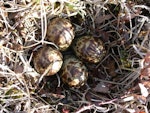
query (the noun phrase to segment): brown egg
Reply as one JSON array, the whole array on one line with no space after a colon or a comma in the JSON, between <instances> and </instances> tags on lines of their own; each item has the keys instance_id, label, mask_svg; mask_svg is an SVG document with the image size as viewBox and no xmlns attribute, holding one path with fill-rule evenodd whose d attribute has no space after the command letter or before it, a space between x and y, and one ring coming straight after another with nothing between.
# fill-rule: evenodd
<instances>
[{"instance_id":1,"label":"brown egg","mask_svg":"<svg viewBox=\"0 0 150 113\"><path fill-rule=\"evenodd\" d=\"M62 18L55 18L53 19L52 19L48 25L47 34L47 40L52 42L58 46L61 51L63 51L67 49L71 44L73 39L74 39L74 29L72 25L69 20Z\"/></svg>"},{"instance_id":2,"label":"brown egg","mask_svg":"<svg viewBox=\"0 0 150 113\"><path fill-rule=\"evenodd\" d=\"M63 61L62 60L63 58L61 53L57 50L49 46L45 46L37 50L34 56L33 57L33 61L34 67L37 72L41 74L45 73L45 71L47 71L46 75L48 76L56 74L60 69L62 65Z\"/></svg>"},{"instance_id":3,"label":"brown egg","mask_svg":"<svg viewBox=\"0 0 150 113\"><path fill-rule=\"evenodd\" d=\"M71 87L79 87L85 84L87 80L88 76L88 71L84 64L78 59L76 57L69 55L65 57L63 65L61 71L61 75L62 81L66 84Z\"/></svg>"},{"instance_id":4,"label":"brown egg","mask_svg":"<svg viewBox=\"0 0 150 113\"><path fill-rule=\"evenodd\" d=\"M74 49L76 55L81 59L85 61L87 61L93 63L97 63L105 56L106 52L105 48L104 47L103 43L99 38L95 38L92 36L83 36L79 38L78 38L73 45L73 49Z\"/></svg>"}]
</instances>

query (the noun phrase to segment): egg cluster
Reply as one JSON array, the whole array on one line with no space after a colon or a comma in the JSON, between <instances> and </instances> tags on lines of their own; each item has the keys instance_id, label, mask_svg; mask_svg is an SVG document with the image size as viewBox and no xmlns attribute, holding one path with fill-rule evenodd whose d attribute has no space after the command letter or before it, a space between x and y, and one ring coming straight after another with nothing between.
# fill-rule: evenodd
<instances>
[{"instance_id":1,"label":"egg cluster","mask_svg":"<svg viewBox=\"0 0 150 113\"><path fill-rule=\"evenodd\" d=\"M47 35L46 39L51 42L55 44L59 49L56 49L47 45L37 50L34 57L33 56L33 61L34 67L37 72L41 74L46 73L47 76L55 75L58 71L60 72L60 76L63 82L69 86L72 87L79 87L85 84L87 80L88 76L88 70L85 65L84 62L95 63L97 63L101 61L101 60L105 55L106 51L104 47L103 43L99 38L95 38L92 36L82 36L74 39L75 35L73 26L69 20L62 18L53 18L48 25L47 31ZM75 55L68 55L64 56L63 57L62 52L67 50L70 46L74 51Z\"/></svg>"}]
</instances>

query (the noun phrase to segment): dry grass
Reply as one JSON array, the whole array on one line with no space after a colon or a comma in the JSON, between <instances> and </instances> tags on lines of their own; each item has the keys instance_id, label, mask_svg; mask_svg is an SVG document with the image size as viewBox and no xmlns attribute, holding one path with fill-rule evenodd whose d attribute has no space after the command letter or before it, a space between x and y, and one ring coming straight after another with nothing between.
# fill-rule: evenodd
<instances>
[{"instance_id":1,"label":"dry grass","mask_svg":"<svg viewBox=\"0 0 150 113\"><path fill-rule=\"evenodd\" d=\"M5 113L18 112L23 111L29 113L63 113L75 112L78 113L93 113L97 112L104 113L148 113L150 112L150 99L149 95L150 91L150 85L140 81L141 69L145 69L144 65L145 55L149 52L150 46L150 17L149 19L150 12L149 1L143 2L145 1L111 0L54 0L1 0L0 3L0 112ZM87 34L91 34L96 37L101 37L104 42L107 49L107 54L101 62L95 65L88 65L90 74L89 79L86 85L78 89L69 88L63 84L58 74L52 77L44 77L37 73L34 69L32 61L34 51L44 44L48 44L56 46L52 43L45 40L47 29L47 24L54 16L58 16L70 19L75 27L76 37ZM150 76L148 72L145 76Z\"/></svg>"}]
</instances>

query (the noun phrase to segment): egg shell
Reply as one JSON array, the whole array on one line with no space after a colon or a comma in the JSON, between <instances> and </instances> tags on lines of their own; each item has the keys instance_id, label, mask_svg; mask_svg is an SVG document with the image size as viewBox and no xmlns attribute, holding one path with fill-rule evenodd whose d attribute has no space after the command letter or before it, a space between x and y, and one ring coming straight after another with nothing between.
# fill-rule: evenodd
<instances>
[{"instance_id":1,"label":"egg shell","mask_svg":"<svg viewBox=\"0 0 150 113\"><path fill-rule=\"evenodd\" d=\"M78 87L82 86L86 83L88 76L88 71L86 67L80 60L73 56L69 55L70 56L65 57L63 65L61 71L61 75L62 81L66 84L71 87Z\"/></svg>"},{"instance_id":2,"label":"egg shell","mask_svg":"<svg viewBox=\"0 0 150 113\"><path fill-rule=\"evenodd\" d=\"M56 74L60 69L62 65L63 61L63 59L62 61L63 57L61 53L62 52L60 52L56 49L53 48L49 46L45 46L43 47L38 49L34 55L33 60L34 67L37 72L41 74L43 74L48 68L48 71L46 75L48 76Z\"/></svg>"},{"instance_id":3,"label":"egg shell","mask_svg":"<svg viewBox=\"0 0 150 113\"><path fill-rule=\"evenodd\" d=\"M83 36L77 39L76 40L73 45L73 48L75 53L78 57L84 61L86 61L92 63L97 63L102 60L103 56L104 57L106 53L106 51L104 47L103 43L99 38L95 38L92 36Z\"/></svg>"},{"instance_id":4,"label":"egg shell","mask_svg":"<svg viewBox=\"0 0 150 113\"><path fill-rule=\"evenodd\" d=\"M53 19L52 19L48 25L47 32L47 40L51 42L52 42L58 46L61 51L65 51L71 44L73 39L74 39L74 29L70 21L66 19L62 18L55 18Z\"/></svg>"}]
</instances>

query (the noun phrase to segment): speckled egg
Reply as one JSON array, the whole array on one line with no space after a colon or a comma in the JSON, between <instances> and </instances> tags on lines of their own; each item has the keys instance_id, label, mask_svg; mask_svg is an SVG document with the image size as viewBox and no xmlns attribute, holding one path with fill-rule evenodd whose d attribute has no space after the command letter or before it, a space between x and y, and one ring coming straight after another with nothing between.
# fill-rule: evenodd
<instances>
[{"instance_id":1,"label":"speckled egg","mask_svg":"<svg viewBox=\"0 0 150 113\"><path fill-rule=\"evenodd\" d=\"M58 46L61 51L65 51L71 44L73 39L74 39L74 29L70 21L66 19L62 18L55 18L53 19L52 19L48 25L47 32L47 40L51 42L52 42Z\"/></svg>"},{"instance_id":2,"label":"speckled egg","mask_svg":"<svg viewBox=\"0 0 150 113\"><path fill-rule=\"evenodd\" d=\"M106 51L104 47L103 43L99 38L95 38L92 36L83 36L79 38L74 42L73 47L75 54L81 59L85 61L93 63L97 63L105 56L106 52Z\"/></svg>"},{"instance_id":3,"label":"speckled egg","mask_svg":"<svg viewBox=\"0 0 150 113\"><path fill-rule=\"evenodd\" d=\"M56 49L53 48L49 46L45 46L43 47L38 49L35 53L33 57L33 61L34 67L37 72L41 74L45 73L47 71L46 75L48 76L56 74L60 69L62 65L63 61L63 59L62 61L63 57L61 53L62 52L60 52Z\"/></svg>"},{"instance_id":4,"label":"speckled egg","mask_svg":"<svg viewBox=\"0 0 150 113\"><path fill-rule=\"evenodd\" d=\"M88 71L85 65L78 59L74 56L71 56L69 55L65 57L63 65L61 71L61 75L62 81L66 84L71 87L79 87L85 84L87 80L88 76Z\"/></svg>"}]
</instances>

